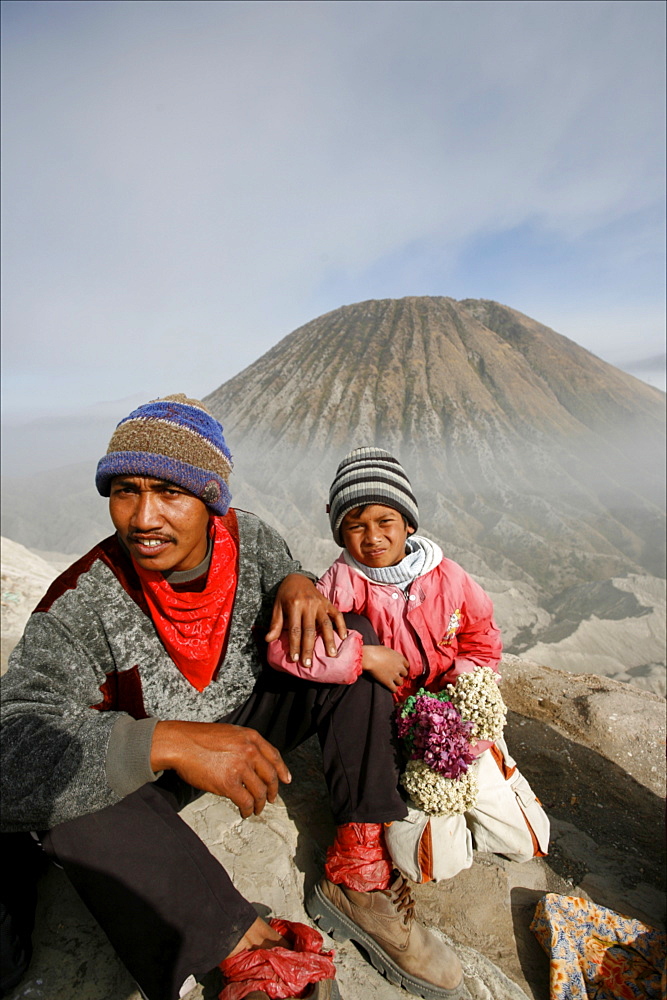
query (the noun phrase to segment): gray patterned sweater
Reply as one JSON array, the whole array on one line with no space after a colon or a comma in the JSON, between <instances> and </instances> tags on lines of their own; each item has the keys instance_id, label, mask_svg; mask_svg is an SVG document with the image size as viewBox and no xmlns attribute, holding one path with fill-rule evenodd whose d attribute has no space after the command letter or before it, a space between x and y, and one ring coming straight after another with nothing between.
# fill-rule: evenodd
<instances>
[{"instance_id":1,"label":"gray patterned sweater","mask_svg":"<svg viewBox=\"0 0 667 1000\"><path fill-rule=\"evenodd\" d=\"M257 517L241 510L228 514L224 521L239 543L238 582L224 660L211 684L200 694L178 670L158 638L131 561L114 535L98 544L56 580L33 613L2 681L1 799L3 831L48 829L56 824L109 806L156 776L148 766L153 729L159 719L216 721L246 699L262 666L253 631L266 631L277 586L287 574L302 571L280 536Z\"/></svg>"}]
</instances>

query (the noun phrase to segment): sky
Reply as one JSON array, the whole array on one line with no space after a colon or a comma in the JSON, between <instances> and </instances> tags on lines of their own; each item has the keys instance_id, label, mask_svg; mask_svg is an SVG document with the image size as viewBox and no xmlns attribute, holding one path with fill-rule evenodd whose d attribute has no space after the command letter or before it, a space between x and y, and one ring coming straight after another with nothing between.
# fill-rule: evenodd
<instances>
[{"instance_id":1,"label":"sky","mask_svg":"<svg viewBox=\"0 0 667 1000\"><path fill-rule=\"evenodd\" d=\"M363 299L425 295L496 299L552 327L612 363L664 389L664 64L665 6L655 0L372 2L144 0L16 2L3 2L2 380L5 427L44 415L75 414L114 400L143 399L180 391L200 398L246 367L288 333L325 312Z\"/></svg>"}]
</instances>

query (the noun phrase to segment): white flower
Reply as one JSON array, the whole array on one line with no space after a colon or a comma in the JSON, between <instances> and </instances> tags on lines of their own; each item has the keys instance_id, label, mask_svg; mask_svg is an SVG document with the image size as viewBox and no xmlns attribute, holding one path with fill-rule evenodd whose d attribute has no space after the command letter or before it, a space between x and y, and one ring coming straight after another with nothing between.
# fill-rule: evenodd
<instances>
[{"instance_id":1,"label":"white flower","mask_svg":"<svg viewBox=\"0 0 667 1000\"><path fill-rule=\"evenodd\" d=\"M474 807L477 798L478 786L475 765L457 779L450 779L434 771L422 760L410 760L401 778L401 782L418 808L430 815L452 815L462 813Z\"/></svg>"},{"instance_id":2,"label":"white flower","mask_svg":"<svg viewBox=\"0 0 667 1000\"><path fill-rule=\"evenodd\" d=\"M462 718L474 722L473 736L477 740L489 740L493 742L501 737L505 726L507 710L495 679L496 675L489 667L477 667L473 673L464 673L459 676L455 685L447 685L446 689L454 706L459 712Z\"/></svg>"}]
</instances>

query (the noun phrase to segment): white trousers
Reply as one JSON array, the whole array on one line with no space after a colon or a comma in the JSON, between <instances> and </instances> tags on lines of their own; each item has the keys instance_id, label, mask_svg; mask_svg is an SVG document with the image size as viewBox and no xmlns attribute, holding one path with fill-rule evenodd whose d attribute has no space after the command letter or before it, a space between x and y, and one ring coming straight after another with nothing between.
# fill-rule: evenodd
<instances>
[{"instance_id":1,"label":"white trousers","mask_svg":"<svg viewBox=\"0 0 667 1000\"><path fill-rule=\"evenodd\" d=\"M550 826L547 815L511 756L504 740L500 738L494 747L481 754L472 766L477 770L478 794L475 807L463 814L438 817L428 816L409 802L409 817L385 826L385 839L395 865L409 878L417 882L448 879L472 865L473 849L502 855L513 861L524 862L536 856L545 856L548 850Z\"/></svg>"}]
</instances>

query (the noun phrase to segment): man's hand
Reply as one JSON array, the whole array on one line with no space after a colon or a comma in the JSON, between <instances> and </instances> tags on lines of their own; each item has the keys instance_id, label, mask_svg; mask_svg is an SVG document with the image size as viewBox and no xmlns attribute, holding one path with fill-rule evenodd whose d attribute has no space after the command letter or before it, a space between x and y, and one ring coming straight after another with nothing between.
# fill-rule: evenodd
<instances>
[{"instance_id":1,"label":"man's hand","mask_svg":"<svg viewBox=\"0 0 667 1000\"><path fill-rule=\"evenodd\" d=\"M155 727L151 749L151 768L155 771L173 768L183 780L195 787L230 799L239 809L242 817L260 813L267 801L273 803L278 793L279 781L290 783L291 775L278 751L253 729L221 723L206 723L179 721L160 721Z\"/></svg>"},{"instance_id":2,"label":"man's hand","mask_svg":"<svg viewBox=\"0 0 667 1000\"><path fill-rule=\"evenodd\" d=\"M264 638L269 642L278 639L285 628L289 633L289 654L292 661L301 660L302 665L307 667L311 666L313 649L317 632L321 634L328 656L336 656L336 649L333 639L333 622L341 639L348 635L343 616L315 587L308 578L300 574L290 574L284 578L277 592L269 631Z\"/></svg>"},{"instance_id":3,"label":"man's hand","mask_svg":"<svg viewBox=\"0 0 667 1000\"><path fill-rule=\"evenodd\" d=\"M385 686L393 693L401 687L408 674L408 662L400 653L382 645L366 646L365 644L362 648L362 670L371 674L377 681Z\"/></svg>"}]
</instances>

